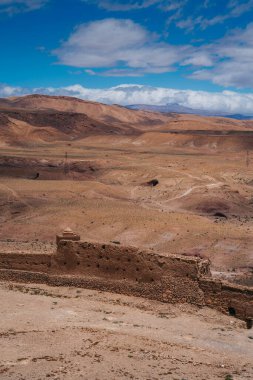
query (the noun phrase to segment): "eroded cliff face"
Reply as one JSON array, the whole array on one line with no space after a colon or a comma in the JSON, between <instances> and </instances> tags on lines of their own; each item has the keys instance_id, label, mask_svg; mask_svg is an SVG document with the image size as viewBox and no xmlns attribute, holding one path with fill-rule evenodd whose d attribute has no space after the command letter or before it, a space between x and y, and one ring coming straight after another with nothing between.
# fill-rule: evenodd
<instances>
[{"instance_id":1,"label":"eroded cliff face","mask_svg":"<svg viewBox=\"0 0 253 380\"><path fill-rule=\"evenodd\" d=\"M57 251L53 255L39 254L0 254L0 279L10 279L35 282L45 282L51 285L72 285L133 295L170 303L189 303L199 306L209 306L247 321L253 319L253 289L229 284L212 278L210 272L209 261L194 257L170 256L165 256L148 251L142 251L132 247L121 247L114 245L109 245L85 242L76 242L63 240L58 243Z\"/></svg>"}]
</instances>

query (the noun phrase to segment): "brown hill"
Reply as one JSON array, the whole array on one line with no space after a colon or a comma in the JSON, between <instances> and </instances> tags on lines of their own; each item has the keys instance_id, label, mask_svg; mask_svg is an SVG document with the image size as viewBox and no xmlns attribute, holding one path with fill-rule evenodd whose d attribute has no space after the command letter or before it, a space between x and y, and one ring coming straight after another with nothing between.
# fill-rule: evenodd
<instances>
[{"instance_id":1,"label":"brown hill","mask_svg":"<svg viewBox=\"0 0 253 380\"><path fill-rule=\"evenodd\" d=\"M133 111L117 105L108 105L100 103L82 100L74 97L58 96L34 95L29 95L27 96L5 99L0 99L0 108L16 108L25 110L42 111L57 111L84 114L91 118L102 122L111 124L114 123L127 123L132 125L145 126L152 124L157 125L162 123L168 121L168 116L162 114L145 111Z\"/></svg>"},{"instance_id":2,"label":"brown hill","mask_svg":"<svg viewBox=\"0 0 253 380\"><path fill-rule=\"evenodd\" d=\"M61 140L74 140L86 137L92 135L137 135L141 133L142 129L147 130L163 126L168 122L169 116L162 115L143 111L132 111L119 106L110 106L93 102L89 102L74 98L64 97L53 97L41 95L31 95L22 97L5 99L0 99L0 136L2 144L20 144L32 142L46 142Z\"/></svg>"},{"instance_id":3,"label":"brown hill","mask_svg":"<svg viewBox=\"0 0 253 380\"><path fill-rule=\"evenodd\" d=\"M139 110L130 110L117 105L109 105L63 96L28 95L28 96L0 99L0 145L34 144L46 142L79 140L91 136L103 136L107 135L122 136L126 135L136 137L140 136L139 142L144 146L157 143L161 137L161 144L165 143L174 146L187 146L191 148L208 147L225 147L234 146L240 150L252 145L253 131L253 121L241 121L223 118L211 117L203 117L195 115L163 114ZM153 136L153 141L147 142L141 135L148 132ZM230 134L232 132L245 132L245 135Z\"/></svg>"},{"instance_id":4,"label":"brown hill","mask_svg":"<svg viewBox=\"0 0 253 380\"><path fill-rule=\"evenodd\" d=\"M221 117L208 117L188 114L176 115L174 113L174 118L169 120L169 130L200 130L205 131L203 130L212 131L227 131L238 130L253 131L253 121L239 120L232 119Z\"/></svg>"}]
</instances>

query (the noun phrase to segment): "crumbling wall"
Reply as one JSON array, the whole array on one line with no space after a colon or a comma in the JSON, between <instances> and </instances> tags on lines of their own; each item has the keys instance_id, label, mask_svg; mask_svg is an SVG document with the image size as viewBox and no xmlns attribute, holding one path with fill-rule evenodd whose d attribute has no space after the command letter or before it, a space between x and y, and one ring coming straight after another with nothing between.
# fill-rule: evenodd
<instances>
[{"instance_id":1,"label":"crumbling wall","mask_svg":"<svg viewBox=\"0 0 253 380\"><path fill-rule=\"evenodd\" d=\"M204 291L205 304L210 307L217 309L220 311L245 320L249 319L253 319L253 289L251 288L241 286L232 284L211 278L204 278L204 277L199 280L200 288Z\"/></svg>"},{"instance_id":2,"label":"crumbling wall","mask_svg":"<svg viewBox=\"0 0 253 380\"><path fill-rule=\"evenodd\" d=\"M209 265L209 261L198 258L171 255L167 256L148 251L144 251L129 247L83 242L63 241L59 242L56 252L52 255L42 254L8 253L0 254L0 280L17 280L27 282L41 282L56 286L76 286L115 292L144 297L170 303L190 303L195 305L212 307L224 313L246 320L253 320L253 289L224 282L211 277Z\"/></svg>"},{"instance_id":3,"label":"crumbling wall","mask_svg":"<svg viewBox=\"0 0 253 380\"><path fill-rule=\"evenodd\" d=\"M46 272L50 270L51 264L51 255L45 254L38 254L18 253L0 253L0 268L5 269L19 270L23 270L39 272Z\"/></svg>"},{"instance_id":4,"label":"crumbling wall","mask_svg":"<svg viewBox=\"0 0 253 380\"><path fill-rule=\"evenodd\" d=\"M110 245L105 245L82 242L72 242L60 241L56 254L52 258L52 269L54 273L81 276L87 278L92 278L96 288L104 288L106 283L107 290L112 290L127 294L133 294L147 297L165 302L189 302L194 304L203 305L204 301L203 292L200 288L198 282L199 277L204 274L209 275L209 262L196 258L186 258L179 256L165 256L139 250L135 248L121 247Z\"/></svg>"}]
</instances>

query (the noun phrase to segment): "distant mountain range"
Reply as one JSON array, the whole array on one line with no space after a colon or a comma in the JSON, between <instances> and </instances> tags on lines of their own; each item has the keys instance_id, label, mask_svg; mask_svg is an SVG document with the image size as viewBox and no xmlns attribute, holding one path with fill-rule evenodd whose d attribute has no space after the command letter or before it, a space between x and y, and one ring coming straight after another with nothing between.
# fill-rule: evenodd
<instances>
[{"instance_id":1,"label":"distant mountain range","mask_svg":"<svg viewBox=\"0 0 253 380\"><path fill-rule=\"evenodd\" d=\"M158 105L137 104L131 105L126 106L126 108L134 110L145 110L154 112L167 113L193 114L204 116L209 116L222 117L231 118L239 120L253 120L253 115L233 114L231 114L223 112L214 112L206 110L194 109L180 105L176 103L171 103L169 104L157 106Z\"/></svg>"}]
</instances>

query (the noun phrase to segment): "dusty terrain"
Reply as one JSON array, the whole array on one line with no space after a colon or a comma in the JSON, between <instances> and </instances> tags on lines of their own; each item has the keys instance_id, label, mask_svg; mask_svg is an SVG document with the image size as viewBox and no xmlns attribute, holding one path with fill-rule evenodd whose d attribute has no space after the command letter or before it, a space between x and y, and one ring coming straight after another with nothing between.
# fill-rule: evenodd
<instances>
[{"instance_id":1,"label":"dusty terrain","mask_svg":"<svg viewBox=\"0 0 253 380\"><path fill-rule=\"evenodd\" d=\"M253 208L253 122L175 114L164 115L142 111L132 111L116 106L109 106L67 98L40 96L0 100L1 116L11 111L16 114L15 119L9 117L8 122L1 124L2 142L0 161L0 238L5 245L7 239L15 240L7 244L15 249L15 241L38 240L42 242L53 242L58 231L68 226L79 232L84 239L102 242L118 241L122 244L154 249L161 252L191 254L211 258L214 274L252 284ZM40 135L42 120L45 125L43 131L53 132L53 142ZM80 114L87 118L90 134L79 122ZM72 124L64 123L65 116L72 112ZM154 179L158 181L157 186L146 185ZM106 122L111 124L100 129L96 126ZM55 124L47 117L48 113L56 118ZM62 112L63 119L57 120L57 112ZM20 120L22 115L28 118L25 122ZM35 117L29 119L31 111ZM90 119L97 123L90 125ZM79 137L74 137L73 133L77 133Z\"/></svg>"},{"instance_id":2,"label":"dusty terrain","mask_svg":"<svg viewBox=\"0 0 253 380\"><path fill-rule=\"evenodd\" d=\"M242 322L205 308L200 309L185 305L170 305L138 298L88 290L69 288L52 288L45 286L27 286L16 284L0 284L1 308L1 328L0 335L2 351L0 362L1 379L67 379L71 380L78 379L172 379L176 380L189 379L241 379L252 379L252 353L253 337L249 330L242 329ZM7 314L12 317L8 319L4 318Z\"/></svg>"},{"instance_id":3,"label":"dusty terrain","mask_svg":"<svg viewBox=\"0 0 253 380\"><path fill-rule=\"evenodd\" d=\"M109 106L67 98L35 96L0 100L0 250L6 252L51 252L54 248L55 234L67 226L81 234L82 239L90 241L109 242L149 249L170 255L176 253L210 258L213 276L253 286L253 122L172 114L164 115L143 111L131 111L118 106ZM2 321L9 313L13 317L1 327L2 338L5 345L2 370L4 379L45 379L43 370L53 378L67 378L200 379L224 378L232 372L235 379L253 378L249 364L252 341L234 320L231 328L230 319L207 309L202 311L150 302L112 295L105 295L82 290L83 297L75 299L75 289L46 290L51 293L67 295L54 305L51 297L10 290L7 285L1 285ZM119 323L109 318L103 310L108 310ZM159 311L168 313L168 319L159 317ZM63 341L68 343L67 348L62 346ZM120 300L116 308L115 299Z\"/></svg>"}]
</instances>

